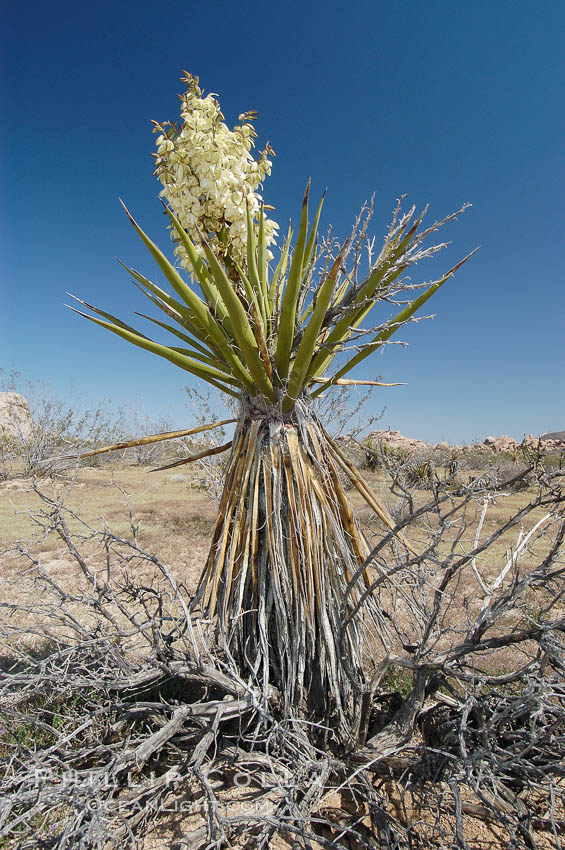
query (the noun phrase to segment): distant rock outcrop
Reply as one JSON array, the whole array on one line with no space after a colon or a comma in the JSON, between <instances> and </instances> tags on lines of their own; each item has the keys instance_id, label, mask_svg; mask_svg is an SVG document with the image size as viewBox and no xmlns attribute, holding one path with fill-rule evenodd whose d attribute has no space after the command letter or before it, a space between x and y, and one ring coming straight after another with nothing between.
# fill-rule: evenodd
<instances>
[{"instance_id":1,"label":"distant rock outcrop","mask_svg":"<svg viewBox=\"0 0 565 850\"><path fill-rule=\"evenodd\" d=\"M521 442L507 435L498 437L488 436L481 442L468 446L452 445L444 441L434 444L430 444L418 439L406 437L398 431L392 430L375 430L366 435L363 439L363 443L377 450L384 447L391 449L400 449L409 453L414 453L425 450L452 451L481 451L497 453L513 453L522 448L534 448L541 444L543 451L548 452L565 450L565 432L553 432L537 437L527 434Z\"/></svg>"},{"instance_id":2,"label":"distant rock outcrop","mask_svg":"<svg viewBox=\"0 0 565 850\"><path fill-rule=\"evenodd\" d=\"M565 432L554 432L554 434L549 434L538 437L530 435L525 436L522 445L526 447L536 447L539 445L544 452L550 452L555 451L559 452L565 450ZM563 436L559 438L558 434L563 434Z\"/></svg>"},{"instance_id":3,"label":"distant rock outcrop","mask_svg":"<svg viewBox=\"0 0 565 850\"><path fill-rule=\"evenodd\" d=\"M387 431L375 430L368 434L363 440L376 448L385 444L389 448L397 448L404 449L408 451L418 451L429 448L429 445L423 441L418 439L405 437L399 431L385 430Z\"/></svg>"},{"instance_id":4,"label":"distant rock outcrop","mask_svg":"<svg viewBox=\"0 0 565 850\"><path fill-rule=\"evenodd\" d=\"M551 432L543 435L539 438L544 442L549 440L553 441L557 440L565 443L565 431L558 431L556 432Z\"/></svg>"},{"instance_id":5,"label":"distant rock outcrop","mask_svg":"<svg viewBox=\"0 0 565 850\"><path fill-rule=\"evenodd\" d=\"M4 435L10 437L18 439L29 439L33 428L33 422L28 402L24 396L14 392L0 392L0 436Z\"/></svg>"},{"instance_id":6,"label":"distant rock outcrop","mask_svg":"<svg viewBox=\"0 0 565 850\"><path fill-rule=\"evenodd\" d=\"M487 436L483 442L483 445L494 452L512 452L517 450L520 444L514 439L506 435L498 437Z\"/></svg>"}]
</instances>

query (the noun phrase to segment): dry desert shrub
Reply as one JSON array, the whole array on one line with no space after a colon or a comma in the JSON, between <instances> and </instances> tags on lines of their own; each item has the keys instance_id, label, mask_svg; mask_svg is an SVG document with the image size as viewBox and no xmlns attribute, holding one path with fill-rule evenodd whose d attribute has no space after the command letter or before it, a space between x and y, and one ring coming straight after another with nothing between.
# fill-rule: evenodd
<instances>
[{"instance_id":1,"label":"dry desert shrub","mask_svg":"<svg viewBox=\"0 0 565 850\"><path fill-rule=\"evenodd\" d=\"M372 583L363 592L376 603L380 618L365 639L364 678L348 668L353 696L363 708L355 739L346 744L312 717L306 704L289 713L277 688L266 693L210 640L210 624L190 611L190 593L157 556L141 547L134 515L127 535L82 522L63 502L41 493L42 506L33 516L44 537L57 536L75 570L73 580L48 569L40 554L21 542L3 555L25 560L36 589L34 597L2 603L1 760L0 846L9 848L107 848L119 843L134 847L256 847L401 848L558 847L565 828L563 769L565 747L563 473L548 473L539 461L527 470L537 482L492 526L488 515L501 491L470 486L459 493L441 485L409 502L403 522L387 533L381 528L367 564ZM341 612L343 633L366 601L358 596L357 606ZM415 555L398 541L407 539Z\"/></svg>"}]
</instances>

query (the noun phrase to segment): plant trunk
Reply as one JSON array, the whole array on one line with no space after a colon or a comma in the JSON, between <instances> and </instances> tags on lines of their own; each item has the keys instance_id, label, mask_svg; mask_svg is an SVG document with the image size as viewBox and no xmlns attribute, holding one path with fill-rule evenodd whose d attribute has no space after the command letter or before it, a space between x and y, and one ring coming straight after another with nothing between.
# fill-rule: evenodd
<instances>
[{"instance_id":1,"label":"plant trunk","mask_svg":"<svg viewBox=\"0 0 565 850\"><path fill-rule=\"evenodd\" d=\"M343 745L356 743L365 702L357 691L364 691L362 623L350 614L370 578L362 567L369 550L356 522L338 474L342 461L318 421L302 406L289 417L249 409L239 418L211 547L195 600L204 616L212 622L218 644L235 660L240 670L267 698L270 683L281 690L285 717L303 716L331 728Z\"/></svg>"}]
</instances>

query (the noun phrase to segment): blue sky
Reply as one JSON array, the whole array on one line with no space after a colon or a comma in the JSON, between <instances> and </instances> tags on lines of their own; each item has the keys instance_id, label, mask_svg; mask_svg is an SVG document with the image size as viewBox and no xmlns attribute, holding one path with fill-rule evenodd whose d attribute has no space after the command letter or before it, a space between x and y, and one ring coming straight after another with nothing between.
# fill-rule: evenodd
<instances>
[{"instance_id":1,"label":"blue sky","mask_svg":"<svg viewBox=\"0 0 565 850\"><path fill-rule=\"evenodd\" d=\"M62 307L67 290L129 321L142 302L114 257L153 275L152 262L122 213L117 197L122 197L144 227L164 248L169 245L150 157L154 143L150 120L176 119L183 67L198 75L205 90L217 92L230 125L244 109L258 109L259 144L269 140L278 154L263 193L281 225L296 217L305 183L311 176L314 196L328 188L323 224L344 237L361 203L375 192L374 234L381 238L397 198L405 193L409 203L430 204L430 217L439 218L468 201L474 206L443 234L453 242L435 265L418 269L419 280L429 279L479 244L482 249L428 305L437 318L407 329L408 348L393 346L366 364L357 375L408 382L406 387L375 392L368 413L387 407L380 424L428 440L470 441L491 434L523 435L565 429L564 356L564 269L565 5L561 2L429 0L271 3L174 0L79 4L32 2L5 12L2 52L2 238L0 367L20 369L29 379L48 383L57 396L88 406L104 398L135 405L154 417L169 416L179 428L191 420L183 388L191 376L89 324Z\"/></svg>"}]
</instances>

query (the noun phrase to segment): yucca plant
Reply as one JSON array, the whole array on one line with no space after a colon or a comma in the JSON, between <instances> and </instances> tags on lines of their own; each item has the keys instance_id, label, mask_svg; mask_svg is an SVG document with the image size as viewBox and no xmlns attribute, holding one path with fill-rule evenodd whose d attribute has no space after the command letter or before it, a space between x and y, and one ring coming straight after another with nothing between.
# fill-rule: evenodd
<instances>
[{"instance_id":1,"label":"yucca plant","mask_svg":"<svg viewBox=\"0 0 565 850\"><path fill-rule=\"evenodd\" d=\"M211 624L218 643L267 699L270 683L281 689L286 716L305 710L353 740L359 719L359 701L353 694L364 683L362 619L348 616L372 579L365 563L369 550L344 491L340 477L345 473L385 526L394 527L391 519L312 410L313 399L337 384L357 382L344 377L405 325L467 258L434 281L419 288L405 282L409 266L433 253L442 246L422 247L427 236L455 214L425 229L413 208L404 215L398 203L380 253L374 258L370 250L366 274L360 275L360 253L369 216L359 220L352 239L340 247L317 237L323 197L310 224L307 187L295 238L290 229L275 265L271 251L277 226L268 220L255 184L240 184L239 210L220 200L206 218L202 212L210 198L197 168L203 160L188 143L202 131L199 109L214 126L208 169L218 164L245 179L221 149L221 132L227 132L216 100L203 97L196 79L187 74L188 92L183 103L184 126L159 125L157 169L165 187L166 209L179 258L191 274L189 283L129 214L129 219L171 287L168 292L134 269L127 269L139 288L166 318L144 317L176 338L168 343L157 342L112 315L81 301L96 316L80 314L133 344L162 357L225 393L238 404L233 440L216 450L230 451L222 497L209 555L193 603L193 611ZM367 319L379 301L394 314L367 328ZM239 139L228 138L227 146L242 143L251 174L250 133L241 133ZM380 617L369 593L362 616ZM191 430L147 438L157 440L188 434ZM261 179L270 166L263 155ZM181 191L178 184L184 179L192 188ZM241 127L250 126L248 112ZM197 194L200 218L194 211Z\"/></svg>"}]
</instances>

